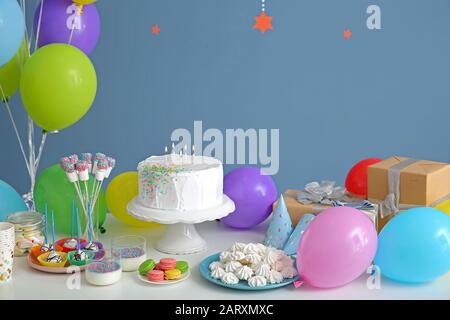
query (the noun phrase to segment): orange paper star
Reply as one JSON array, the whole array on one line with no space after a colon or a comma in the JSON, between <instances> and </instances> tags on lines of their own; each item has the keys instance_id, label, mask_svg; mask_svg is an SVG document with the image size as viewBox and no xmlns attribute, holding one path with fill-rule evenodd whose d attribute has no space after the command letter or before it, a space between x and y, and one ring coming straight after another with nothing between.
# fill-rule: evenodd
<instances>
[{"instance_id":1,"label":"orange paper star","mask_svg":"<svg viewBox=\"0 0 450 320\"><path fill-rule=\"evenodd\" d=\"M254 26L253 27L254 29L258 29L263 33L268 29L272 30L273 28L271 22L272 18L271 16L267 16L265 12L263 10L260 15L261 16L255 16L254 18L256 22Z\"/></svg>"},{"instance_id":2,"label":"orange paper star","mask_svg":"<svg viewBox=\"0 0 450 320\"><path fill-rule=\"evenodd\" d=\"M152 34L157 35L160 33L160 29L158 25L156 24L154 24L152 28Z\"/></svg>"},{"instance_id":3,"label":"orange paper star","mask_svg":"<svg viewBox=\"0 0 450 320\"><path fill-rule=\"evenodd\" d=\"M347 29L344 30L343 34L344 38L348 40L349 39L350 39L352 35L352 31L351 30L347 28Z\"/></svg>"}]
</instances>

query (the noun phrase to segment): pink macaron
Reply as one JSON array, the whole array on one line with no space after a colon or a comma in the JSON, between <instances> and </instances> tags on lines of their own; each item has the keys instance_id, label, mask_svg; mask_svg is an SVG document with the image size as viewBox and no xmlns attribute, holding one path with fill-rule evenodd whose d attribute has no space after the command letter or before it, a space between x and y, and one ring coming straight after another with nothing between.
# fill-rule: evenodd
<instances>
[{"instance_id":1,"label":"pink macaron","mask_svg":"<svg viewBox=\"0 0 450 320\"><path fill-rule=\"evenodd\" d=\"M157 270L158 269L161 270L168 270L175 269L176 265L176 259L172 258L162 258L164 259L160 259Z\"/></svg>"},{"instance_id":2,"label":"pink macaron","mask_svg":"<svg viewBox=\"0 0 450 320\"><path fill-rule=\"evenodd\" d=\"M164 271L158 270L152 270L148 272L147 277L148 280L151 281L157 282L165 280L164 279Z\"/></svg>"}]
</instances>

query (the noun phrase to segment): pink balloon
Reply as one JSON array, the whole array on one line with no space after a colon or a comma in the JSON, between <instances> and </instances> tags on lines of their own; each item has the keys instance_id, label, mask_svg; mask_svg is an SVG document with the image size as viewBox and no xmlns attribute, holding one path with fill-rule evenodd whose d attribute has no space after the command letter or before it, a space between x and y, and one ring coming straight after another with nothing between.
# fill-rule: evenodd
<instances>
[{"instance_id":1,"label":"pink balloon","mask_svg":"<svg viewBox=\"0 0 450 320\"><path fill-rule=\"evenodd\" d=\"M342 286L352 281L365 272L372 262L376 253L377 245L377 233L373 224L369 218L359 210L348 207L333 207L322 212L312 221L303 234L297 253L297 268L300 276L306 284L319 288L329 288Z\"/></svg>"}]
</instances>

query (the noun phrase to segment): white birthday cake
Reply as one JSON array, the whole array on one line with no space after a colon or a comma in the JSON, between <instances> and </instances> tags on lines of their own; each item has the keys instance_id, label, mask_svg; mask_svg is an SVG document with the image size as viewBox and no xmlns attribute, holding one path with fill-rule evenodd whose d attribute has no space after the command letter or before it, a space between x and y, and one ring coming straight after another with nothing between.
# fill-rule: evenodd
<instances>
[{"instance_id":1,"label":"white birthday cake","mask_svg":"<svg viewBox=\"0 0 450 320\"><path fill-rule=\"evenodd\" d=\"M211 157L191 155L185 155L172 154L161 156L152 156L143 161L138 164L138 177L139 201L145 206L156 209L186 211L199 210L216 207L222 204L223 192L223 167L221 161Z\"/></svg>"}]
</instances>

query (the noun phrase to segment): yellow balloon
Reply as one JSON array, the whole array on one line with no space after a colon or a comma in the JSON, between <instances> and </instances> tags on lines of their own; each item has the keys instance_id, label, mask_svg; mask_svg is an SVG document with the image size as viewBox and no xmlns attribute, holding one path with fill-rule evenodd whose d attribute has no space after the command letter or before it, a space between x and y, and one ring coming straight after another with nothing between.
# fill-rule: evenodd
<instances>
[{"instance_id":1,"label":"yellow balloon","mask_svg":"<svg viewBox=\"0 0 450 320\"><path fill-rule=\"evenodd\" d=\"M437 209L442 211L448 215L450 216L450 200L448 200L444 202L435 207Z\"/></svg>"},{"instance_id":2,"label":"yellow balloon","mask_svg":"<svg viewBox=\"0 0 450 320\"><path fill-rule=\"evenodd\" d=\"M126 209L128 202L138 195L138 176L137 172L124 172L114 178L110 183L106 191L106 197L107 205L111 213L120 221L128 225L136 227L150 227L161 226L158 223L141 221L129 215Z\"/></svg>"},{"instance_id":3,"label":"yellow balloon","mask_svg":"<svg viewBox=\"0 0 450 320\"><path fill-rule=\"evenodd\" d=\"M74 2L82 5L86 5L91 4L97 1L95 0L73 0Z\"/></svg>"}]
</instances>

